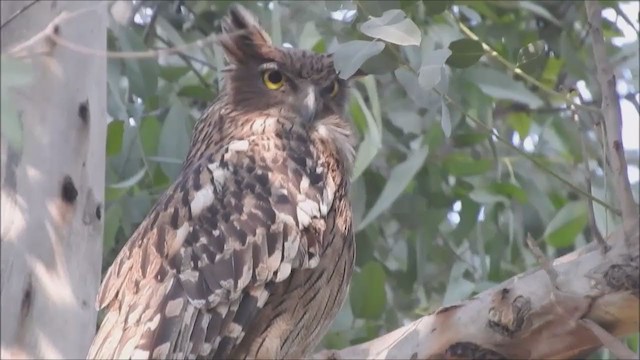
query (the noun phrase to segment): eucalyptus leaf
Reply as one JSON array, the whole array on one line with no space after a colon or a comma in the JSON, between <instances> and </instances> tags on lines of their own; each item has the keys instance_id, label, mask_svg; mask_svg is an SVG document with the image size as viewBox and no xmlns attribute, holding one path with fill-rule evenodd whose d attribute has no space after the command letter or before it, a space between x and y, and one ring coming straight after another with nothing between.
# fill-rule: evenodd
<instances>
[{"instance_id":1,"label":"eucalyptus leaf","mask_svg":"<svg viewBox=\"0 0 640 360\"><path fill-rule=\"evenodd\" d=\"M392 43L405 46L412 45L420 45L421 39L421 33L419 28L411 19L407 18L404 12L398 9L392 9L384 12L381 17L373 17L360 26L360 31L366 35Z\"/></svg>"},{"instance_id":2,"label":"eucalyptus leaf","mask_svg":"<svg viewBox=\"0 0 640 360\"><path fill-rule=\"evenodd\" d=\"M155 95L158 84L159 67L156 58L148 58L140 59L132 58L124 59L125 71L132 93L142 98L147 98ZM137 51L146 51L147 49L144 43L142 37L131 28L115 24L112 24L111 29L117 38L121 51L126 51L130 52Z\"/></svg>"},{"instance_id":3,"label":"eucalyptus leaf","mask_svg":"<svg viewBox=\"0 0 640 360\"><path fill-rule=\"evenodd\" d=\"M447 49L439 49L441 50L436 50L424 56L419 72L418 81L422 89L427 90L431 90L434 86L440 82L443 73L442 70L448 57L451 55L451 50Z\"/></svg>"},{"instance_id":4,"label":"eucalyptus leaf","mask_svg":"<svg viewBox=\"0 0 640 360\"><path fill-rule=\"evenodd\" d=\"M333 52L333 58L334 66L339 75L340 78L347 79L354 75L361 66L370 58L382 52L385 48L385 44L379 41L372 41L354 40L338 45Z\"/></svg>"},{"instance_id":5,"label":"eucalyptus leaf","mask_svg":"<svg viewBox=\"0 0 640 360\"><path fill-rule=\"evenodd\" d=\"M568 203L559 210L548 225L544 233L544 237L547 243L555 247L560 248L568 247L573 244L576 238L584 229L587 223L587 209L584 202L574 201Z\"/></svg>"},{"instance_id":6,"label":"eucalyptus leaf","mask_svg":"<svg viewBox=\"0 0 640 360\"><path fill-rule=\"evenodd\" d=\"M422 166L427 157L428 151L428 147L423 147L413 151L405 161L394 167L385 186L371 209L360 224L359 229L366 227L370 222L374 220L384 211L390 207L395 200L405 189Z\"/></svg>"},{"instance_id":7,"label":"eucalyptus leaf","mask_svg":"<svg viewBox=\"0 0 640 360\"><path fill-rule=\"evenodd\" d=\"M451 54L446 61L447 65L456 68L466 68L478 62L479 59L484 55L484 51L482 45L479 41L471 39L460 39L449 43L449 50L451 50Z\"/></svg>"},{"instance_id":8,"label":"eucalyptus leaf","mask_svg":"<svg viewBox=\"0 0 640 360\"><path fill-rule=\"evenodd\" d=\"M350 303L352 311L354 317L374 320L380 318L386 306L386 300L385 287L386 275L384 270L378 262L370 261L352 276L350 291Z\"/></svg>"},{"instance_id":9,"label":"eucalyptus leaf","mask_svg":"<svg viewBox=\"0 0 640 360\"><path fill-rule=\"evenodd\" d=\"M449 109L446 101L443 97L441 105L441 125L444 133L447 138L451 136L452 128L451 119Z\"/></svg>"},{"instance_id":10,"label":"eucalyptus leaf","mask_svg":"<svg viewBox=\"0 0 640 360\"><path fill-rule=\"evenodd\" d=\"M467 70L466 75L467 81L474 83L487 95L496 99L509 100L525 104L532 108L538 108L543 105L543 101L534 93L525 87L523 83L516 80L505 73L491 68L483 68L475 67Z\"/></svg>"},{"instance_id":11,"label":"eucalyptus leaf","mask_svg":"<svg viewBox=\"0 0 640 360\"><path fill-rule=\"evenodd\" d=\"M183 159L186 157L190 142L190 136L187 130L187 123L189 118L188 111L184 105L178 101L175 101L165 118L160 135L157 155L161 157L172 158L177 157ZM176 177L180 171L181 165L173 164L162 162L160 165L164 172L172 179Z\"/></svg>"},{"instance_id":12,"label":"eucalyptus leaf","mask_svg":"<svg viewBox=\"0 0 640 360\"><path fill-rule=\"evenodd\" d=\"M139 170L133 175L127 179L117 183L109 185L110 188L117 189L124 189L129 188L133 186L139 182L144 176L147 170L146 168L143 168Z\"/></svg>"},{"instance_id":13,"label":"eucalyptus leaf","mask_svg":"<svg viewBox=\"0 0 640 360\"><path fill-rule=\"evenodd\" d=\"M366 119L367 127L364 139L358 148L358 149L354 163L354 168L352 174L352 180L357 179L371 162L379 150L382 144L381 131L380 126L367 106L358 90L353 88L352 93Z\"/></svg>"}]
</instances>

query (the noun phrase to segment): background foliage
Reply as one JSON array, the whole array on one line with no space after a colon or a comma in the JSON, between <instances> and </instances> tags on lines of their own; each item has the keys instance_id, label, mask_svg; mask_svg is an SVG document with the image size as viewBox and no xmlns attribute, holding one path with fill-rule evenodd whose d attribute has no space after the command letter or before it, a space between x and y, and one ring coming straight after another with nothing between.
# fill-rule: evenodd
<instances>
[{"instance_id":1,"label":"background foliage","mask_svg":"<svg viewBox=\"0 0 640 360\"><path fill-rule=\"evenodd\" d=\"M583 2L551 1L266 1L242 3L256 13L277 44L334 53L337 68L345 78L361 66L371 75L354 84L349 112L361 136L354 174L353 201L357 231L357 267L349 297L323 344L327 347L340 348L374 338L439 307L459 301L537 265L524 244L527 233L540 240L547 255L555 257L593 240L594 228L588 225L589 195L599 199L592 203L598 230L606 235L619 221L605 206L613 200L599 137L603 136L597 112L599 97ZM218 70L224 66L222 54L209 36L220 32L220 20L231 1L120 1L113 4L108 43L111 51L128 52L179 46L180 52L145 58L110 58L108 66L109 111L104 270L161 194L177 175L188 147L193 126L205 106L220 90ZM631 121L638 122L638 40L620 42L623 27L638 27L621 9L626 2L605 1L604 34L618 79L618 90L633 111ZM628 149L628 163L638 164L638 149ZM638 336L627 340L637 352ZM607 357L602 351L592 356Z\"/></svg>"}]
</instances>

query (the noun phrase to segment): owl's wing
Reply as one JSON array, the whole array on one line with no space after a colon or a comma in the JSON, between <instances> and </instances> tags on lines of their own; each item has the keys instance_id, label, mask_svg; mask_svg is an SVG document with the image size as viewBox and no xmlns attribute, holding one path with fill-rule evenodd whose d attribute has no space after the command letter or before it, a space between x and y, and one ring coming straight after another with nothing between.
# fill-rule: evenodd
<instances>
[{"instance_id":1,"label":"owl's wing","mask_svg":"<svg viewBox=\"0 0 640 360\"><path fill-rule=\"evenodd\" d=\"M327 173L329 165L320 160L315 163L308 143L296 145L293 133L285 133L285 138L263 135L230 143L219 158L210 156L183 170L181 176L156 205L120 253L107 273L98 297L98 305L109 309L89 354L90 358L137 357L184 357L188 355L215 354L215 358L226 355L241 339L247 326L268 298L270 286L287 278L293 269L315 267L322 255L325 220L339 186Z\"/></svg>"}]
</instances>

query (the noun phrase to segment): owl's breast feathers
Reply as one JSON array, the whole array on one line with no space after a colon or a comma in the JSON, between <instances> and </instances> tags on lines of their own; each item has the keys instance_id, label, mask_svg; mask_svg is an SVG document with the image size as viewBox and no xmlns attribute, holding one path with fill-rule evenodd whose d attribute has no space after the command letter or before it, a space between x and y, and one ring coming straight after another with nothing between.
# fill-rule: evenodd
<instances>
[{"instance_id":1,"label":"owl's breast feathers","mask_svg":"<svg viewBox=\"0 0 640 360\"><path fill-rule=\"evenodd\" d=\"M328 133L312 136L295 125L271 131L260 130L260 124L253 124L252 136L226 141L223 127L218 130L219 151L195 150L176 181L159 200L122 250L107 273L98 297L98 306L106 309L106 316L89 352L89 358L119 358L126 357L181 358L199 356L227 357L230 352L239 353L237 348L250 327L259 326L268 330L270 324L255 324L261 308L287 294L274 294L279 285L297 273L331 268L342 259L344 264L343 280L350 275L353 264L353 240L351 210L347 199L348 175L343 150ZM346 289L336 289L340 306ZM283 349L277 350L262 355L281 356ZM332 275L316 276L328 284ZM344 248L347 243L349 251L332 251L332 247Z\"/></svg>"}]
</instances>

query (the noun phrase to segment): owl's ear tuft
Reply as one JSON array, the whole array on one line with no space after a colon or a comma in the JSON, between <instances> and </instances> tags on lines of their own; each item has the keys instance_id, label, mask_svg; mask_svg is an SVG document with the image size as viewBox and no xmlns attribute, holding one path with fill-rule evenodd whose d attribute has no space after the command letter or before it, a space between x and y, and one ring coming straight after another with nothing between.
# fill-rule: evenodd
<instances>
[{"instance_id":1,"label":"owl's ear tuft","mask_svg":"<svg viewBox=\"0 0 640 360\"><path fill-rule=\"evenodd\" d=\"M243 6L238 4L234 4L230 6L228 14L222 21L223 34L218 37L218 41L224 50L227 58L231 63L242 64L258 60L275 60L276 53L276 49L273 48L271 39L267 33L260 25L256 18Z\"/></svg>"}]
</instances>

